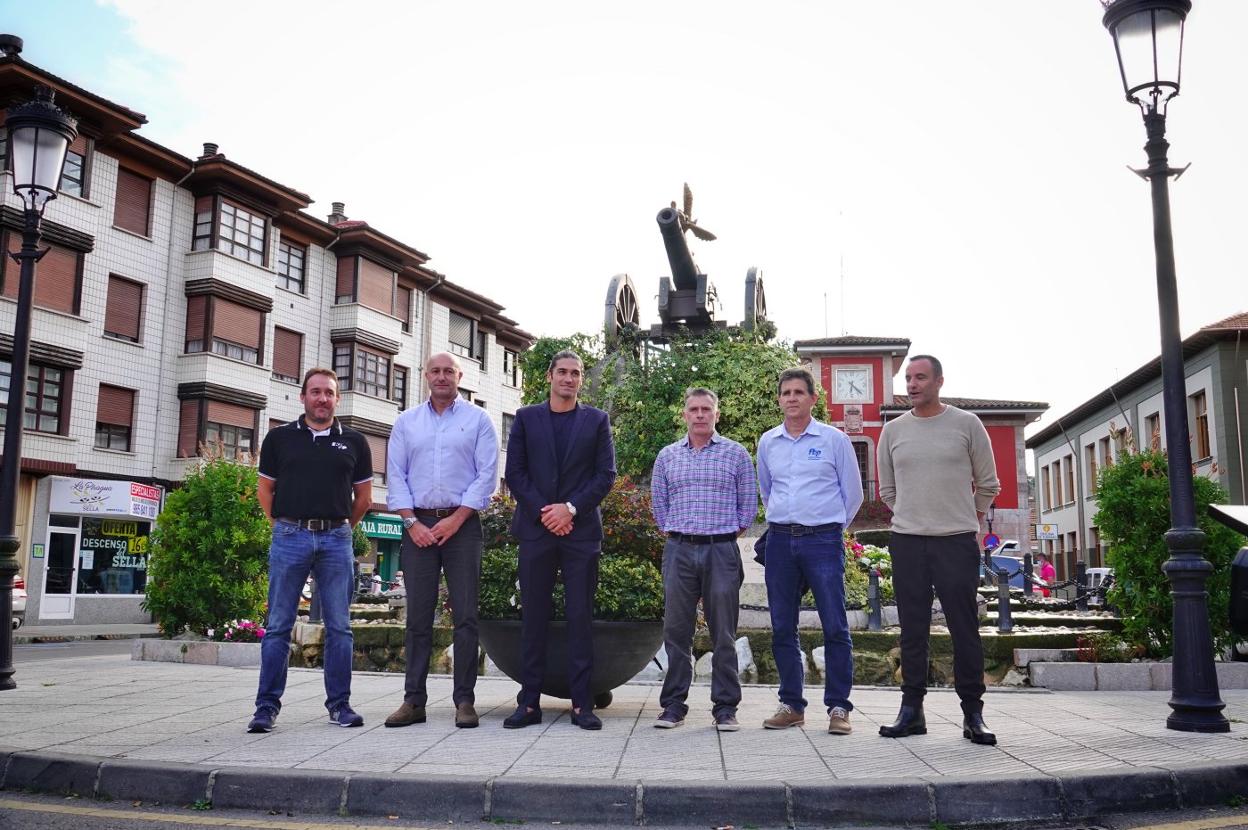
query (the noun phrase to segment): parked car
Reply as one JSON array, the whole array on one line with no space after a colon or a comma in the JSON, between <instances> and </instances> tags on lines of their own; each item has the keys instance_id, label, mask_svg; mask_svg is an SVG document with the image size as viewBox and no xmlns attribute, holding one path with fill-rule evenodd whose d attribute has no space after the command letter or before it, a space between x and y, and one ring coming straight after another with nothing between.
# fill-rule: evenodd
<instances>
[{"instance_id":1,"label":"parked car","mask_svg":"<svg viewBox=\"0 0 1248 830\"><path fill-rule=\"evenodd\" d=\"M23 578L19 576L14 578L12 596L12 627L15 629L20 627L24 622L27 599L27 592Z\"/></svg>"},{"instance_id":2,"label":"parked car","mask_svg":"<svg viewBox=\"0 0 1248 830\"><path fill-rule=\"evenodd\" d=\"M1018 557L990 553L994 573L990 576L985 573L985 563L982 557L980 564L980 577L981 585L995 586L997 582L995 572L1000 569L1005 569L1009 575L1009 585L1019 589L1023 588L1022 559Z\"/></svg>"}]
</instances>

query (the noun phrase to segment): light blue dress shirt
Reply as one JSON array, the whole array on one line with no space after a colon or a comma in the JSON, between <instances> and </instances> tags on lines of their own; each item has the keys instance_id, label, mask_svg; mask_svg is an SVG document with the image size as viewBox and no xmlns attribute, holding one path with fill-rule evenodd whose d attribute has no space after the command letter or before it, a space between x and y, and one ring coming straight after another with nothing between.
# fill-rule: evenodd
<instances>
[{"instance_id":1,"label":"light blue dress shirt","mask_svg":"<svg viewBox=\"0 0 1248 830\"><path fill-rule=\"evenodd\" d=\"M763 434L758 443L758 480L768 522L812 526L834 523L849 526L863 502L863 488L856 456L850 439L838 429L812 419L803 432L795 437L789 435L783 424Z\"/></svg>"},{"instance_id":2,"label":"light blue dress shirt","mask_svg":"<svg viewBox=\"0 0 1248 830\"><path fill-rule=\"evenodd\" d=\"M400 414L392 429L387 452L387 502L389 509L467 507L480 511L487 506L496 486L499 448L496 432L486 410L459 397L439 416L429 400Z\"/></svg>"}]
</instances>

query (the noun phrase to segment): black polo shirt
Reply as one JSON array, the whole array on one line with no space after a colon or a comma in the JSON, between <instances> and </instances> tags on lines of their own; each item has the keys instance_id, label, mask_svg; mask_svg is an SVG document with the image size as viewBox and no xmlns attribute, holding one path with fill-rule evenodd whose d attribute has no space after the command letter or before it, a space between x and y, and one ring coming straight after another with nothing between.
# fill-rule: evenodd
<instances>
[{"instance_id":1,"label":"black polo shirt","mask_svg":"<svg viewBox=\"0 0 1248 830\"><path fill-rule=\"evenodd\" d=\"M361 433L345 427L335 418L328 434L314 438L302 415L298 420L270 430L262 443L258 474L275 481L272 516L299 519L346 519L351 515L353 486L373 479L371 451L366 439Z\"/></svg>"}]
</instances>

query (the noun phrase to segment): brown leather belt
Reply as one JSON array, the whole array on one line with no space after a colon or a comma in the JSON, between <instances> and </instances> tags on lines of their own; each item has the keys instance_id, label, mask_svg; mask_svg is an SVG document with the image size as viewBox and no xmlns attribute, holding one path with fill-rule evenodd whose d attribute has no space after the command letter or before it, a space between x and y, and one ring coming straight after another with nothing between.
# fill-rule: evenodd
<instances>
[{"instance_id":1,"label":"brown leather belt","mask_svg":"<svg viewBox=\"0 0 1248 830\"><path fill-rule=\"evenodd\" d=\"M449 507L447 508L414 508L413 513L418 517L442 519L451 516L459 507Z\"/></svg>"}]
</instances>

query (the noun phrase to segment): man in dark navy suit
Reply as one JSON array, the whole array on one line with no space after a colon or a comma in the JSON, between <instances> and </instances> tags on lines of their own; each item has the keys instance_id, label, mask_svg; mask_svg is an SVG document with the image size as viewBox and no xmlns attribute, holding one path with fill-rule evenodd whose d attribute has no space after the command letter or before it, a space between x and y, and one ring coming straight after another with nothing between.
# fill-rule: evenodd
<instances>
[{"instance_id":1,"label":"man in dark navy suit","mask_svg":"<svg viewBox=\"0 0 1248 830\"><path fill-rule=\"evenodd\" d=\"M554 355L547 374L552 390L547 402L518 409L507 446L506 482L517 503L511 531L519 541L519 577L522 612L523 668L517 710L503 722L506 728L519 728L542 722L539 702L546 661L546 643L556 575L561 572L565 587L568 642L568 675L573 709L571 722L584 729L601 729L601 720L593 713L590 686L593 660L591 622L603 533L599 505L610 490L616 476L614 451L608 417L604 411L578 403L584 368L576 352L565 350Z\"/></svg>"}]
</instances>

